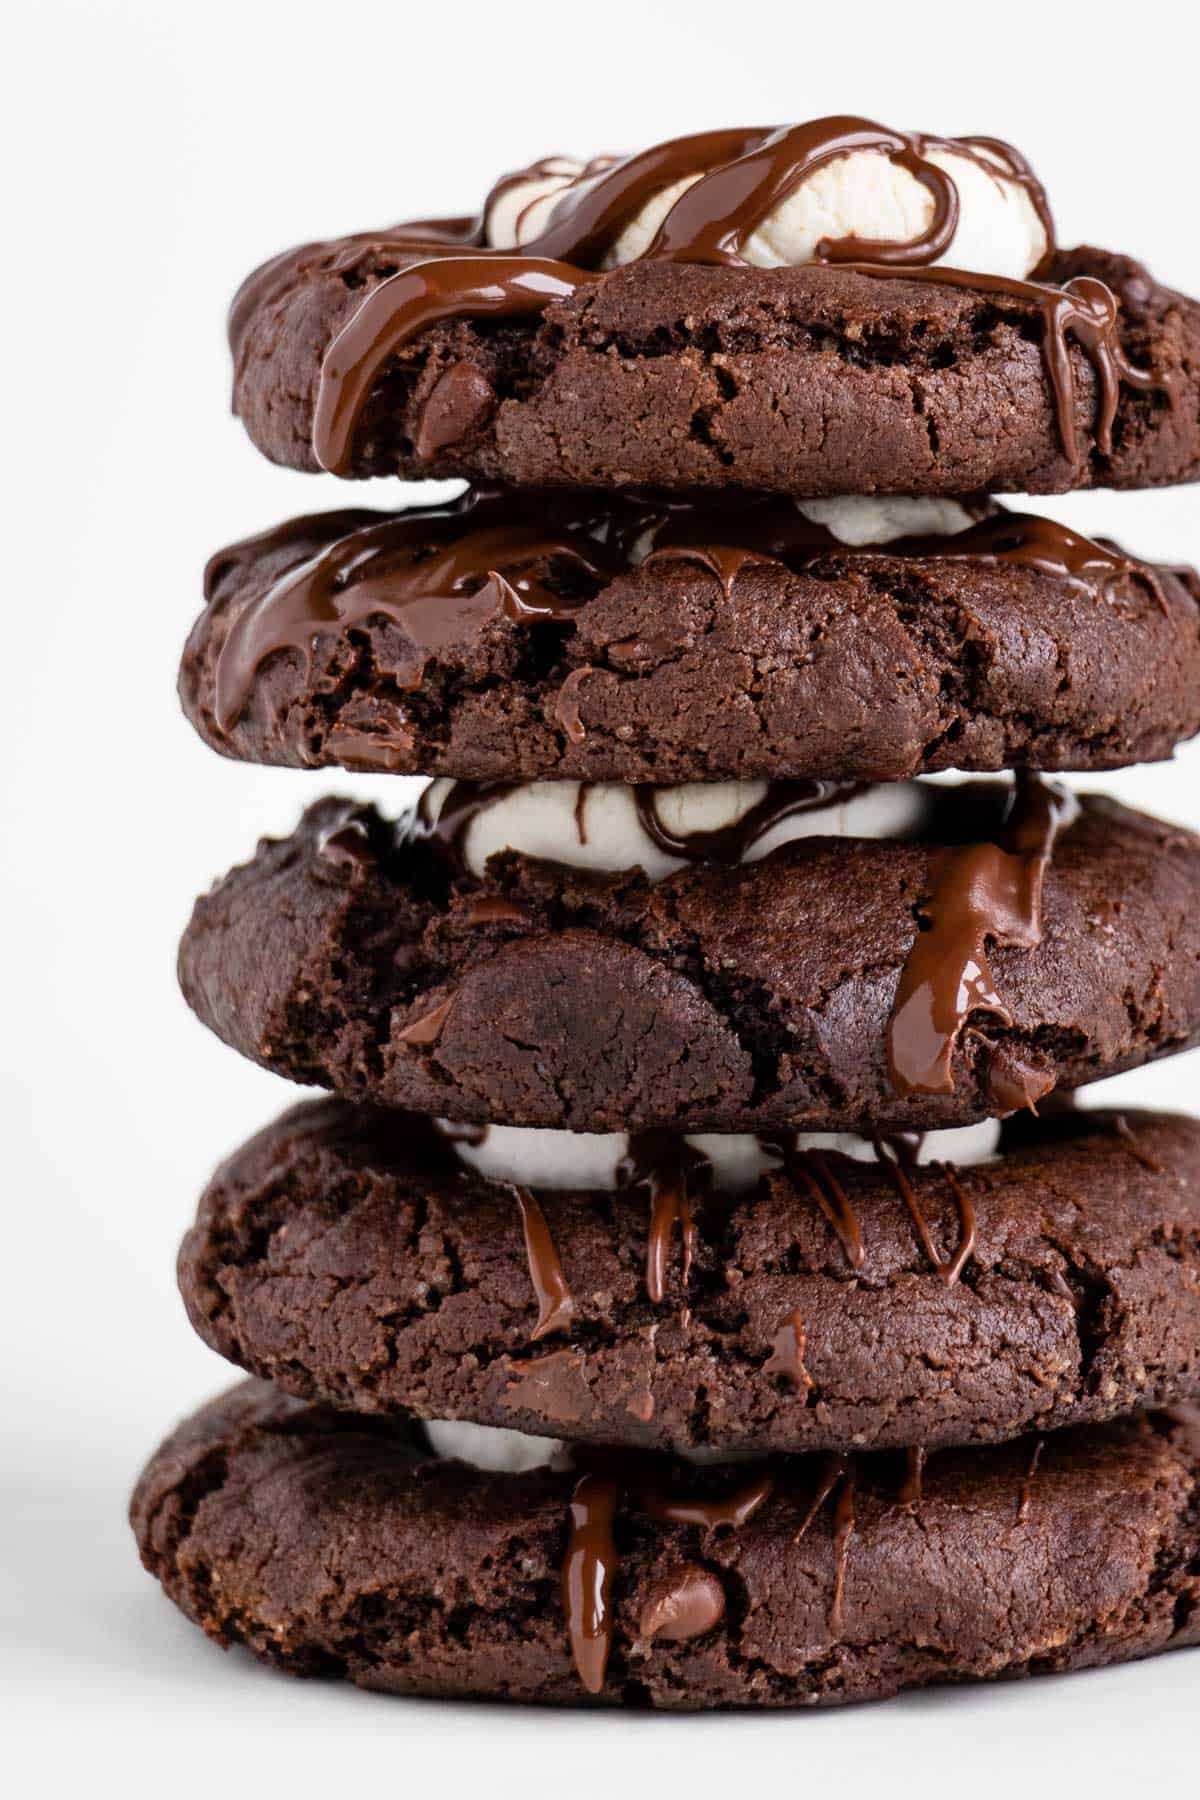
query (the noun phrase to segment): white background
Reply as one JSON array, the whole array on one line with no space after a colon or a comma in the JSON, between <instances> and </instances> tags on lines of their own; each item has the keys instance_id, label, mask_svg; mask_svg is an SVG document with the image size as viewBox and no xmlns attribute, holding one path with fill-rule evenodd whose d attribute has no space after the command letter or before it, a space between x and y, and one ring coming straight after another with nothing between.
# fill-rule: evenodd
<instances>
[{"instance_id":1,"label":"white background","mask_svg":"<svg viewBox=\"0 0 1200 1800\"><path fill-rule=\"evenodd\" d=\"M139 1463L174 1420L228 1378L187 1329L172 1281L175 1247L212 1163L292 1097L282 1083L240 1061L193 1022L174 989L173 949L194 892L323 789L403 791L402 784L242 768L204 750L176 712L174 669L211 549L291 513L344 502L335 483L269 468L228 415L223 309L243 272L286 243L412 215L471 210L497 172L545 151L624 149L707 124L787 121L845 109L932 131L998 133L1021 146L1048 183L1064 243L1088 238L1142 255L1176 286L1200 292L1194 42L1181 36L1188 9L1154 0L1135 9L1029 6L687 4L456 3L38 0L6 15L2 415L3 871L3 1242L0 1701L17 1794L110 1778L130 1794L193 1788L397 1791L432 1780L474 1793L764 1790L904 1794L1051 1792L1065 1779L1109 1791L1190 1774L1199 1657L1035 1685L935 1695L825 1717L621 1719L389 1701L282 1680L207 1645L139 1571L122 1512ZM1060 502L1058 515L1170 560L1200 556L1192 490ZM1197 750L1110 784L1149 809L1200 824ZM1188 1107L1194 1076L1187 1060L1125 1080L1122 1094Z\"/></svg>"}]
</instances>

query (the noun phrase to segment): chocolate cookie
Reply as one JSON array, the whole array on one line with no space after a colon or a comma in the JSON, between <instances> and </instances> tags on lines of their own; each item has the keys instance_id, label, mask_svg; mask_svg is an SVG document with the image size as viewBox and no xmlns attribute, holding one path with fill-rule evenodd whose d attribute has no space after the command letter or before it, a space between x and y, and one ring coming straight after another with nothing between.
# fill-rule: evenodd
<instances>
[{"instance_id":1,"label":"chocolate cookie","mask_svg":"<svg viewBox=\"0 0 1200 1800\"><path fill-rule=\"evenodd\" d=\"M1200 469L1200 307L1156 282L1138 262L1090 246L1050 254L1035 283L1002 283L932 268L715 267L649 260L598 275L556 265L530 313L490 319L432 312L395 345L395 306L430 269L427 243L417 279L412 248L385 233L318 244L266 266L237 299L232 322L235 408L262 453L287 466L349 475L458 476L522 485L684 488L730 486L804 495L1002 491L1053 493L1094 486L1137 488L1195 479ZM522 257L452 258L442 265L460 280L487 281L489 264L520 278ZM1108 346L1107 365L1082 345Z\"/></svg>"},{"instance_id":2,"label":"chocolate cookie","mask_svg":"<svg viewBox=\"0 0 1200 1800\"><path fill-rule=\"evenodd\" d=\"M1155 1415L982 1451L941 1453L906 1473L903 1458L795 1459L704 1472L652 1458L598 1461L583 1472L491 1474L429 1456L412 1424L373 1421L289 1401L262 1384L246 1383L203 1409L163 1444L142 1475L130 1510L143 1561L180 1608L221 1644L243 1643L260 1659L293 1673L341 1677L377 1691L680 1708L830 1704L892 1695L906 1687L1101 1666L1200 1642L1200 1437L1194 1419Z\"/></svg>"},{"instance_id":3,"label":"chocolate cookie","mask_svg":"<svg viewBox=\"0 0 1200 1800\"><path fill-rule=\"evenodd\" d=\"M1154 1115L1071 1114L1041 1138L976 1167L916 1166L881 1145L875 1165L824 1151L797 1152L743 1193L720 1192L702 1152L680 1140L628 1146L625 1185L615 1192L519 1187L476 1174L451 1140L419 1118L325 1100L301 1104L249 1142L213 1178L180 1255L179 1280L193 1326L219 1354L292 1392L369 1412L399 1410L587 1441L677 1450L795 1451L984 1442L1113 1417L1137 1407L1200 1399L1200 1122Z\"/></svg>"},{"instance_id":4,"label":"chocolate cookie","mask_svg":"<svg viewBox=\"0 0 1200 1800\"><path fill-rule=\"evenodd\" d=\"M211 747L242 760L505 780L576 776L594 780L675 782L733 777L894 779L946 768L1110 768L1163 757L1200 728L1200 585L1192 571L1157 569L1041 518L946 502L900 503L872 529L913 532L932 517L942 532L850 546L785 500L715 494L705 499L474 492L451 504L396 513L338 512L297 520L215 555L206 576L207 605L188 640L179 683L186 713ZM862 501L843 502L851 527L863 528Z\"/></svg>"},{"instance_id":5,"label":"chocolate cookie","mask_svg":"<svg viewBox=\"0 0 1200 1800\"><path fill-rule=\"evenodd\" d=\"M1056 1086L1072 1087L1187 1047L1200 1036L1200 839L1096 797L1068 824L1065 799L1029 781L1006 819L999 785L926 788L934 818L903 842L803 837L754 862L739 862L752 822L768 823L784 802L770 791L732 830L671 837L651 795L638 794L646 831L671 850L657 885L636 869L607 874L503 852L474 877L453 851L463 822L495 800L497 791L453 786L433 832L419 812L393 825L371 809L330 800L310 808L292 837L267 842L197 903L179 952L182 989L198 1016L241 1053L297 1081L442 1117L572 1129L886 1130L956 1125L1021 1108ZM629 790L600 790L624 806Z\"/></svg>"}]
</instances>

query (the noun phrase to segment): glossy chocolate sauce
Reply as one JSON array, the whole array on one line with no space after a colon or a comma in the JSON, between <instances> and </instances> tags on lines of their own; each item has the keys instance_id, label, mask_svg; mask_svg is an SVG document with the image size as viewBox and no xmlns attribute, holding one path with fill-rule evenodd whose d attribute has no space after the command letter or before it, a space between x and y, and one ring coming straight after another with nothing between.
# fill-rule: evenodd
<instances>
[{"instance_id":1,"label":"glossy chocolate sauce","mask_svg":"<svg viewBox=\"0 0 1200 1800\"><path fill-rule=\"evenodd\" d=\"M618 1167L618 1186L625 1187L647 1186L650 1206L646 1259L646 1289L653 1304L661 1304L665 1296L671 1251L677 1226L681 1235L681 1283L686 1292L699 1236L691 1204L693 1193L711 1188L712 1168L707 1158L683 1137L661 1129L631 1134L626 1154Z\"/></svg>"},{"instance_id":2,"label":"glossy chocolate sauce","mask_svg":"<svg viewBox=\"0 0 1200 1800\"><path fill-rule=\"evenodd\" d=\"M940 1256L927 1218L921 1205L913 1177L914 1169L901 1158L884 1153L882 1145L876 1141L877 1160L889 1175L907 1209L921 1244L934 1269L948 1286L956 1284L973 1253L977 1236L977 1222L973 1202L953 1166L947 1163L936 1163L931 1166L949 1185L957 1206L960 1226L958 1244L953 1254L944 1258Z\"/></svg>"},{"instance_id":3,"label":"glossy chocolate sauce","mask_svg":"<svg viewBox=\"0 0 1200 1800\"><path fill-rule=\"evenodd\" d=\"M853 237L817 243L812 261L890 278L909 276L1035 306L1041 318L1043 354L1065 456L1079 460L1072 341L1089 357L1099 386L1096 434L1102 453L1109 453L1119 385L1160 386L1156 377L1129 364L1119 341L1117 301L1102 283L1083 276L1060 287L933 266L952 244L958 220L958 193L952 178L929 158L944 150L972 159L993 178L1015 181L1029 194L1052 248L1053 227L1044 190L1013 148L983 137L949 140L895 131L863 119L839 116L781 128L716 131L678 139L619 160L598 159L557 194L546 228L516 251L487 250L487 208L514 184L546 173L546 162L502 180L478 217L420 222L346 239L333 254L311 245L273 260L243 285L231 311L230 335L240 363L251 316L284 300L295 278L314 265L353 279L366 270L384 275L328 347L322 371L312 435L317 461L335 474L350 472L355 434L368 399L389 360L418 333L442 318L534 316L602 273L622 233L656 194L690 179L639 259L744 267L746 242L776 208L831 160L855 151L877 152L909 171L933 196L927 228L907 242Z\"/></svg>"},{"instance_id":4,"label":"glossy chocolate sauce","mask_svg":"<svg viewBox=\"0 0 1200 1800\"><path fill-rule=\"evenodd\" d=\"M561 1574L563 1604L573 1658L583 1686L592 1694L602 1691L614 1626L610 1591L618 1561L612 1534L618 1491L616 1481L589 1472L578 1481L569 1504L567 1547Z\"/></svg>"},{"instance_id":5,"label":"glossy chocolate sauce","mask_svg":"<svg viewBox=\"0 0 1200 1800\"><path fill-rule=\"evenodd\" d=\"M901 242L854 237L818 242L812 261L939 279L945 272L929 268L950 247L958 222L958 193L952 177L930 160L931 153L950 150L973 161L994 179L1010 178L1030 195L1051 246L1054 230L1043 189L1015 151L993 139L950 140L895 131L861 118L838 116L776 129L727 130L696 134L587 171L559 192L546 228L515 251L486 251L487 208L517 180L543 174L546 164L502 181L478 218L402 226L390 232L348 240L339 253L343 273L367 263L398 264L396 271L372 290L329 346L322 371L313 432L315 457L331 473L349 473L355 432L369 396L387 361L416 334L442 318L528 317L601 273L622 234L654 196L681 181L691 181L664 218L641 259L743 267L746 242L776 208L830 161L857 151L877 152L909 171L933 196L931 220L913 239ZM1066 418L1066 334L1071 331L1095 358L1100 343L1105 398L1111 369L1126 375L1111 347L1114 323L1091 290L1077 292L1062 308L1052 309L1046 296L1069 292L1016 283L987 291L1038 299L1047 327L1047 367L1059 398L1060 423ZM245 286L235 301L230 332L238 351L251 312L286 293L287 279L303 269L311 248L269 265Z\"/></svg>"},{"instance_id":6,"label":"glossy chocolate sauce","mask_svg":"<svg viewBox=\"0 0 1200 1800\"><path fill-rule=\"evenodd\" d=\"M898 1505L915 1514L920 1505L923 1493L923 1483L925 1466L928 1459L928 1451L924 1445L908 1446L905 1452L905 1475L898 1494Z\"/></svg>"},{"instance_id":7,"label":"glossy chocolate sauce","mask_svg":"<svg viewBox=\"0 0 1200 1800\"><path fill-rule=\"evenodd\" d=\"M537 1321L529 1341L535 1342L554 1332L569 1330L574 1311L574 1304L548 1224L538 1200L527 1187L514 1185L512 1190L521 1215L526 1253L530 1276L539 1308Z\"/></svg>"},{"instance_id":8,"label":"glossy chocolate sauce","mask_svg":"<svg viewBox=\"0 0 1200 1800\"><path fill-rule=\"evenodd\" d=\"M1041 941L1041 885L1057 837L1077 815L1077 801L1063 788L1020 773L1014 803L1003 828L1003 844L981 843L937 851L931 859L932 891L920 906L927 929L919 929L902 970L888 1029L888 1062L893 1089L902 1097L953 1093L952 1060L963 1028L974 1011L984 1011L1008 1025L1012 1019L995 986L987 955L988 944L1031 949Z\"/></svg>"},{"instance_id":9,"label":"glossy chocolate sauce","mask_svg":"<svg viewBox=\"0 0 1200 1800\"><path fill-rule=\"evenodd\" d=\"M763 1366L763 1373L777 1375L788 1381L798 1391L809 1392L814 1384L805 1365L806 1332L802 1315L798 1310L793 1310L786 1322L773 1337L771 1355Z\"/></svg>"},{"instance_id":10,"label":"glossy chocolate sauce","mask_svg":"<svg viewBox=\"0 0 1200 1800\"><path fill-rule=\"evenodd\" d=\"M479 487L446 504L390 513L344 511L294 520L216 553L207 567L204 590L209 601L230 575L248 572L264 557L292 554L300 558L235 615L216 659L215 726L228 735L250 701L258 671L272 656L289 650L302 656L311 681L316 648L327 637L346 636L374 621L397 627L412 652L391 674L400 690L419 688L429 661L476 638L492 621L570 627L578 608L610 582L649 563L690 561L714 573L728 596L747 563L780 564L796 574L900 559L1019 566L1102 592L1119 579L1141 579L1167 610L1159 572L1108 543L1101 544L1049 519L967 503L978 516L959 534L913 536L880 546L848 547L781 497L715 495L671 499L644 493L516 492ZM578 690L594 670L586 666L570 673L558 696L559 721L575 743L583 739ZM352 745L342 733L341 752L386 768L387 738L359 732Z\"/></svg>"}]
</instances>

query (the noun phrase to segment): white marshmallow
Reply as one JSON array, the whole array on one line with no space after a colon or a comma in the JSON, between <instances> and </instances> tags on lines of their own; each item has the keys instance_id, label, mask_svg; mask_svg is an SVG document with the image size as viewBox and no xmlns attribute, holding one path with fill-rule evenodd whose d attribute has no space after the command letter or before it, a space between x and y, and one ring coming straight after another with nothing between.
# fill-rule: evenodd
<instances>
[{"instance_id":1,"label":"white marshmallow","mask_svg":"<svg viewBox=\"0 0 1200 1800\"><path fill-rule=\"evenodd\" d=\"M759 267L795 266L811 262L821 241L854 237L909 243L925 232L934 215L935 197L914 175L880 151L856 150L821 165L766 217L742 248L745 261ZM931 149L926 159L952 178L959 196L959 218L953 238L938 264L1021 279L1031 272L1048 248L1045 230L1027 191L998 156L979 152L995 172L963 153ZM488 211L488 242L494 248L513 248L530 242L547 226L566 182L541 178L515 187ZM672 206L698 177L678 181L652 197L617 239L605 261L606 268L626 263L643 254Z\"/></svg>"},{"instance_id":2,"label":"white marshmallow","mask_svg":"<svg viewBox=\"0 0 1200 1800\"><path fill-rule=\"evenodd\" d=\"M796 501L797 508L805 518L824 527L843 544L855 548L879 545L910 536L949 536L965 530L975 522L972 513L957 500L925 497L887 496L840 496L824 499Z\"/></svg>"},{"instance_id":3,"label":"white marshmallow","mask_svg":"<svg viewBox=\"0 0 1200 1800\"><path fill-rule=\"evenodd\" d=\"M590 784L578 812L579 782L525 783L483 809L468 823L460 848L469 871L481 878L489 858L505 849L578 868L615 872L641 867L650 881L657 881L685 866L685 859L669 855L656 844L640 823L632 790L621 784ZM830 805L799 812L780 821L751 848L746 861L755 861L789 841L809 835L879 838L908 836L919 827L929 803L927 792L919 782L878 784ZM723 829L740 821L767 794L766 782L690 783L657 792L657 815L667 833L679 835ZM452 783L438 779L428 789L427 812L436 820Z\"/></svg>"},{"instance_id":4,"label":"white marshmallow","mask_svg":"<svg viewBox=\"0 0 1200 1800\"><path fill-rule=\"evenodd\" d=\"M570 1466L570 1448L559 1440L534 1436L504 1428L490 1427L464 1421L426 1421L424 1428L430 1447L442 1458L460 1460L482 1470L505 1473L522 1473L541 1467L564 1469Z\"/></svg>"},{"instance_id":5,"label":"white marshmallow","mask_svg":"<svg viewBox=\"0 0 1200 1800\"><path fill-rule=\"evenodd\" d=\"M618 1186L618 1170L629 1149L628 1133L595 1134L490 1125L478 1144L450 1135L457 1158L486 1179L544 1189L592 1189L613 1192ZM712 1166L715 1188L735 1193L753 1187L763 1173L780 1164L752 1134L692 1133L684 1140L707 1157ZM996 1155L1000 1129L997 1120L927 1135L919 1151L919 1162L950 1161L961 1167L989 1161ZM847 1133L799 1133L798 1148L836 1152L870 1163L876 1157L870 1140Z\"/></svg>"}]
</instances>

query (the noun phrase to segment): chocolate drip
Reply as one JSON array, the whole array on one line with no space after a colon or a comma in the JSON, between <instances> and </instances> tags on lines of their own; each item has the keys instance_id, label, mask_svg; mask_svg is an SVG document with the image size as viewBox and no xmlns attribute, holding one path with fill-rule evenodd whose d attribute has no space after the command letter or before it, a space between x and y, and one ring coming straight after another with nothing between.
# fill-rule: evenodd
<instances>
[{"instance_id":1,"label":"chocolate drip","mask_svg":"<svg viewBox=\"0 0 1200 1800\"><path fill-rule=\"evenodd\" d=\"M567 1545L561 1572L563 1604L574 1662L584 1687L593 1694L602 1691L613 1631L612 1586L618 1567L613 1531L617 1503L624 1489L647 1516L658 1522L695 1526L704 1531L741 1528L757 1513L773 1491L773 1477L763 1474L724 1499L694 1499L666 1495L638 1481L635 1472L616 1464L617 1475L589 1471L577 1482L569 1504ZM685 1564L670 1575L652 1594L642 1617L640 1635L681 1641L711 1629L725 1613L724 1592L717 1578L697 1564Z\"/></svg>"},{"instance_id":2,"label":"chocolate drip","mask_svg":"<svg viewBox=\"0 0 1200 1800\"><path fill-rule=\"evenodd\" d=\"M859 791L863 784L815 780L769 781L765 795L734 822L720 828L676 833L664 826L658 810L659 788L652 784L635 784L633 791L638 820L644 832L663 854L693 862L741 863L772 829L783 821L798 814L829 808Z\"/></svg>"},{"instance_id":3,"label":"chocolate drip","mask_svg":"<svg viewBox=\"0 0 1200 1800\"><path fill-rule=\"evenodd\" d=\"M816 1489L794 1538L794 1542L800 1542L827 1501L834 1497L833 1537L835 1561L835 1577L829 1612L829 1628L836 1636L841 1629L844 1592L851 1538L856 1527L856 1478L852 1460L840 1455L831 1455L823 1459Z\"/></svg>"},{"instance_id":4,"label":"chocolate drip","mask_svg":"<svg viewBox=\"0 0 1200 1800\"><path fill-rule=\"evenodd\" d=\"M618 1488L614 1480L588 1473L577 1482L569 1507L569 1532L561 1579L564 1609L573 1658L584 1688L592 1694L601 1692L614 1630L610 1591L618 1560L612 1535Z\"/></svg>"},{"instance_id":5,"label":"chocolate drip","mask_svg":"<svg viewBox=\"0 0 1200 1800\"><path fill-rule=\"evenodd\" d=\"M1042 882L1057 836L1076 817L1077 803L1065 789L1019 774L1012 808L1004 827L1005 848L988 842L939 851L931 858L932 893L920 908L929 928L918 931L902 970L888 1029L888 1058L892 1086L899 1096L953 1092L952 1060L962 1029L973 1012L983 1009L1009 1026L1012 1018L997 992L986 954L989 943L1029 949L1040 943Z\"/></svg>"},{"instance_id":6,"label":"chocolate drip","mask_svg":"<svg viewBox=\"0 0 1200 1800\"><path fill-rule=\"evenodd\" d=\"M204 581L207 600L231 571L295 546L316 547L237 615L218 655L215 674L215 723L229 733L249 702L257 672L273 654L290 650L304 655L310 678L316 646L326 635L351 633L376 618L399 628L412 646L412 670L395 678L401 689L419 686L427 661L449 647L468 641L499 616L515 624L549 623L569 626L580 605L601 586L647 563L691 560L713 572L728 595L747 562L780 563L797 574L829 560L850 567L881 558L1015 565L1084 585L1134 577L1148 583L1164 611L1167 605L1158 572L1108 543L1097 543L1051 520L997 509L956 534L914 536L882 546L848 547L786 500L770 497L712 495L672 500L649 494L516 493L480 487L449 503L392 514L357 510L304 517L220 551L210 560ZM583 741L577 691L593 669L573 670L558 694L559 718L572 741ZM369 760L386 756L387 741L358 733L354 754ZM563 575L570 577L571 595L562 592ZM809 783L791 783L800 796Z\"/></svg>"},{"instance_id":7,"label":"chocolate drip","mask_svg":"<svg viewBox=\"0 0 1200 1800\"><path fill-rule=\"evenodd\" d=\"M691 1193L698 1187L711 1185L711 1163L683 1137L661 1129L632 1134L625 1157L617 1167L618 1186L648 1186L652 1206L647 1240L646 1285L651 1302L661 1304L665 1296L670 1251L676 1226L680 1227L682 1239L681 1282L686 1290L699 1236L691 1206Z\"/></svg>"},{"instance_id":8,"label":"chocolate drip","mask_svg":"<svg viewBox=\"0 0 1200 1800\"><path fill-rule=\"evenodd\" d=\"M1102 454L1109 455L1120 381L1142 389L1163 385L1152 373L1131 366L1119 342L1117 301L1101 282L1082 276L1060 287L932 265L951 245L958 219L957 188L929 154L946 150L971 159L996 181L1009 179L1026 189L1052 245L1053 229L1044 192L1027 164L1008 146L980 137L955 141L895 131L855 117L834 117L774 130L724 131L675 140L597 170L594 164L559 196L548 227L516 252L485 252L486 212L475 220L442 220L351 240L327 266L344 273L370 259L408 263L373 289L331 343L323 365L313 428L314 453L322 466L342 475L350 470L354 436L373 386L390 358L419 331L446 317L529 317L597 276L621 234L653 196L682 180L693 179L665 216L642 259L743 266L746 242L774 209L828 162L856 151L877 152L909 171L933 196L933 212L927 228L908 242L850 237L817 243L813 262L840 265L869 276L916 277L1036 305L1043 323L1043 359L1054 393L1059 433L1068 460L1080 460L1069 339L1076 341L1092 361L1100 392L1095 435ZM249 315L258 304L269 304L317 252L311 247L271 263L240 291L231 316L231 336L239 352ZM493 189L492 201L511 185L511 176Z\"/></svg>"},{"instance_id":9,"label":"chocolate drip","mask_svg":"<svg viewBox=\"0 0 1200 1800\"><path fill-rule=\"evenodd\" d=\"M834 1522L834 1546L836 1562L835 1582L829 1617L829 1628L836 1636L841 1632L843 1603L851 1540L856 1527L856 1489L853 1465L847 1468L835 1505Z\"/></svg>"},{"instance_id":10,"label":"chocolate drip","mask_svg":"<svg viewBox=\"0 0 1200 1800\"><path fill-rule=\"evenodd\" d=\"M350 632L377 618L400 627L414 648L414 668L396 679L401 688L417 688L430 655L473 636L499 614L517 623L569 620L579 603L549 587L544 572L552 564L564 565L592 592L623 565L603 544L610 517L595 497L551 506L480 488L445 506L417 508L400 514L333 515L329 522L336 531L345 516L357 522L283 576L236 618L217 661L215 717L219 730L228 732L247 705L257 671L271 655L289 649L304 654L310 678L315 644L325 635ZM209 567L220 573L272 541L267 537L219 553ZM275 540L284 548L299 536L285 524ZM305 521L310 536L318 522Z\"/></svg>"},{"instance_id":11,"label":"chocolate drip","mask_svg":"<svg viewBox=\"0 0 1200 1800\"><path fill-rule=\"evenodd\" d=\"M805 1392L811 1391L814 1385L805 1365L806 1333L801 1312L794 1310L772 1340L772 1352L764 1367L764 1373L778 1375L787 1380L796 1388Z\"/></svg>"},{"instance_id":12,"label":"chocolate drip","mask_svg":"<svg viewBox=\"0 0 1200 1800\"><path fill-rule=\"evenodd\" d=\"M550 301L568 298L589 275L569 265L533 255L482 254L474 256L434 257L403 269L371 292L332 342L323 361L313 423L312 448L321 467L336 475L350 474L355 432L379 372L409 338L442 319L491 316L518 317L540 314Z\"/></svg>"},{"instance_id":13,"label":"chocolate drip","mask_svg":"<svg viewBox=\"0 0 1200 1800\"><path fill-rule=\"evenodd\" d=\"M882 1140L876 1140L877 1159L890 1176L908 1211L922 1246L934 1269L948 1286L955 1285L973 1254L976 1242L977 1224L973 1203L952 1165L945 1163L933 1164L934 1169L945 1178L955 1198L959 1216L959 1242L953 1255L943 1259L939 1254L912 1178L914 1165L885 1153Z\"/></svg>"},{"instance_id":14,"label":"chocolate drip","mask_svg":"<svg viewBox=\"0 0 1200 1800\"><path fill-rule=\"evenodd\" d=\"M433 816L431 800L432 786L423 790L414 809L401 823L406 842L429 841L446 859L460 859L465 836L476 817L514 792L520 783L498 780L489 782L451 782L437 815Z\"/></svg>"},{"instance_id":15,"label":"chocolate drip","mask_svg":"<svg viewBox=\"0 0 1200 1800\"><path fill-rule=\"evenodd\" d=\"M823 166L854 151L878 152L905 169L933 196L928 227L906 242L852 237L818 242L812 262L845 266L865 274L933 280L1037 305L1043 320L1043 356L1054 391L1063 452L1074 462L1079 454L1068 338L1075 338L1091 359L1100 389L1096 441L1108 455L1119 381L1143 388L1162 384L1127 362L1117 337L1117 302L1101 283L1082 276L1062 288L933 266L950 247L958 221L958 189L930 154L947 151L972 160L996 182L1010 180L1026 190L1052 246L1053 229L1045 194L1029 167L1011 147L982 137L953 140L900 132L849 115L780 128L716 131L671 141L609 164L592 164L557 197L547 228L514 252L486 252L486 210L476 219L438 220L351 239L323 266L343 275L372 262L402 266L373 289L330 344L322 370L312 437L318 462L335 473L348 473L356 430L375 382L394 353L427 326L445 317L526 317L569 295L602 271L622 234L653 196L682 181L691 181L664 218L641 259L743 266L746 242L770 214ZM298 273L323 257L319 247L310 246L275 260L244 284L231 313L231 338L239 358L251 313L283 296ZM510 176L494 188L489 205L513 184Z\"/></svg>"},{"instance_id":16,"label":"chocolate drip","mask_svg":"<svg viewBox=\"0 0 1200 1800\"><path fill-rule=\"evenodd\" d=\"M1073 339L1089 357L1099 390L1094 431L1100 454L1110 456L1120 382L1144 391L1164 387L1164 379L1130 364L1119 339L1119 303L1104 283L1082 275L1059 287L1024 280L939 266L920 270L921 280L1036 306L1042 319L1042 359L1053 391L1057 426L1064 456L1072 464L1081 460L1076 417L1076 386L1069 341ZM865 277L888 278L894 275L893 269L866 262L845 265Z\"/></svg>"},{"instance_id":17,"label":"chocolate drip","mask_svg":"<svg viewBox=\"0 0 1200 1800\"><path fill-rule=\"evenodd\" d=\"M1033 1484L1040 1464L1044 1449L1044 1439L1038 1438L1035 1444L1027 1470L1022 1482L1018 1498L1017 1517L1019 1523L1025 1523L1030 1508Z\"/></svg>"},{"instance_id":18,"label":"chocolate drip","mask_svg":"<svg viewBox=\"0 0 1200 1800\"><path fill-rule=\"evenodd\" d=\"M908 242L855 238L821 240L813 258L818 264L867 259L894 266L929 264L948 249L958 224L958 195L952 178L927 158L930 151L954 149L971 156L995 176L1004 173L962 146L917 134L899 133L860 118L837 116L775 130L733 160L711 169L674 203L646 254L649 259L742 266L747 241L771 213L826 163L856 151L880 152L914 176L933 195L934 211L927 229Z\"/></svg>"},{"instance_id":19,"label":"chocolate drip","mask_svg":"<svg viewBox=\"0 0 1200 1800\"><path fill-rule=\"evenodd\" d=\"M513 1185L512 1190L521 1215L529 1272L539 1309L538 1318L530 1342L535 1342L556 1331L568 1330L574 1310L574 1301L562 1269L549 1227L539 1202L527 1187Z\"/></svg>"},{"instance_id":20,"label":"chocolate drip","mask_svg":"<svg viewBox=\"0 0 1200 1800\"><path fill-rule=\"evenodd\" d=\"M671 1642L683 1642L704 1634L720 1621L726 1610L724 1590L718 1577L710 1570L697 1563L686 1563L670 1571L655 1584L641 1612L638 1629L639 1637L646 1640L661 1638Z\"/></svg>"},{"instance_id":21,"label":"chocolate drip","mask_svg":"<svg viewBox=\"0 0 1200 1800\"><path fill-rule=\"evenodd\" d=\"M833 1165L835 1154L812 1149L800 1150L794 1139L781 1145L785 1167L790 1174L801 1182L835 1234L848 1263L856 1271L865 1263L865 1251L859 1221L852 1202L838 1178Z\"/></svg>"},{"instance_id":22,"label":"chocolate drip","mask_svg":"<svg viewBox=\"0 0 1200 1800\"><path fill-rule=\"evenodd\" d=\"M905 1452L906 1465L905 1477L898 1494L898 1502L903 1508L915 1513L919 1507L923 1492L923 1475L929 1452L923 1445L909 1446Z\"/></svg>"},{"instance_id":23,"label":"chocolate drip","mask_svg":"<svg viewBox=\"0 0 1200 1800\"><path fill-rule=\"evenodd\" d=\"M721 1499L691 1499L665 1495L651 1491L641 1491L638 1496L642 1509L653 1519L659 1522L695 1526L707 1532L722 1527L739 1528L746 1524L761 1508L774 1490L774 1480L769 1474L757 1477L731 1495Z\"/></svg>"}]
</instances>

